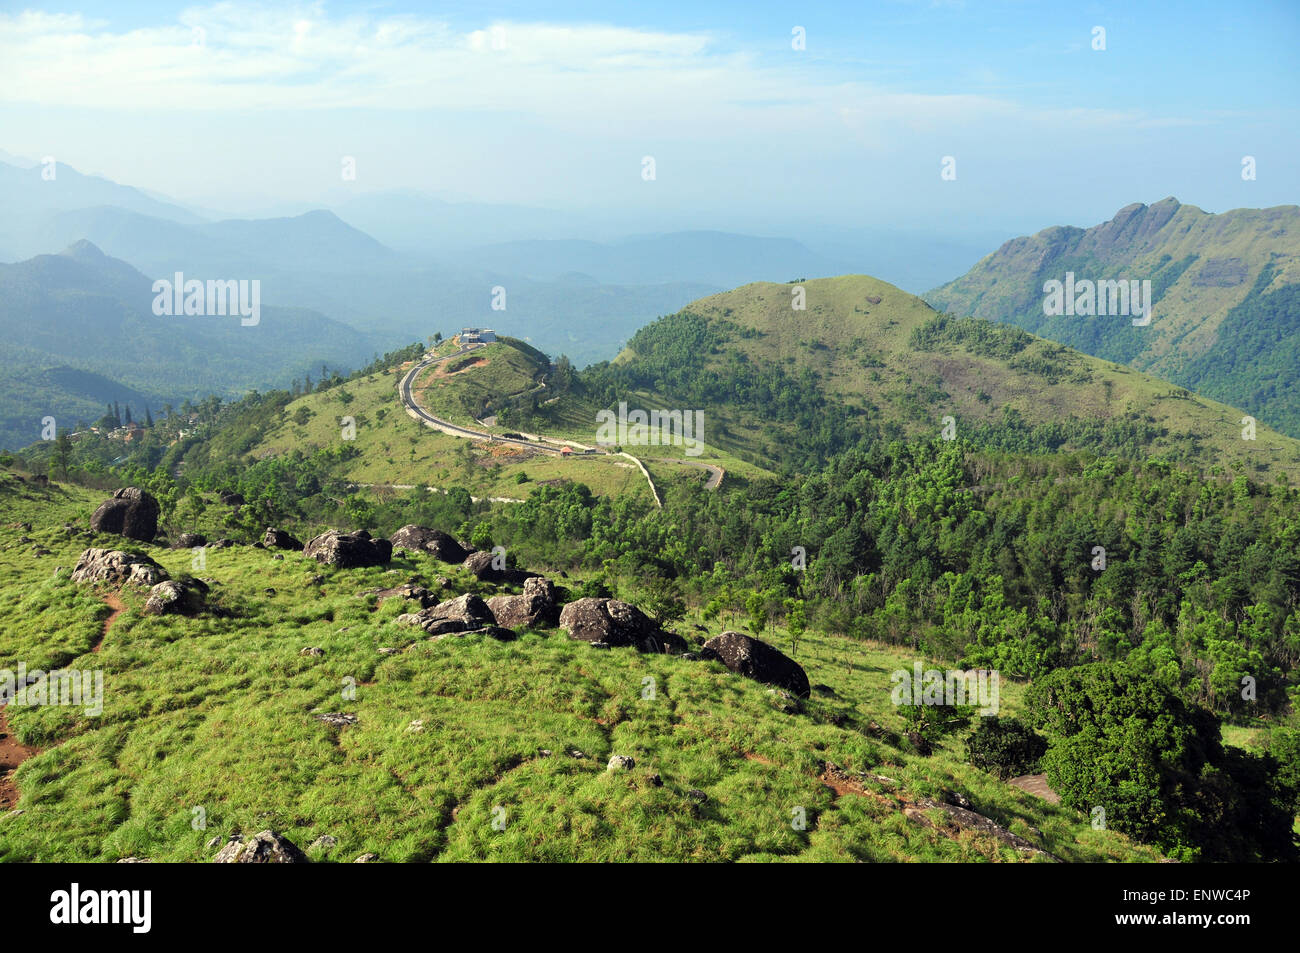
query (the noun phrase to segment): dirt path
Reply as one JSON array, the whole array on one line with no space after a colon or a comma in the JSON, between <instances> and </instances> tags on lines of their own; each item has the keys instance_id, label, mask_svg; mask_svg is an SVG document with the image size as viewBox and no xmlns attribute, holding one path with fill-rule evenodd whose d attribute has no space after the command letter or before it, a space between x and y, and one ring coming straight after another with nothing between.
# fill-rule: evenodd
<instances>
[{"instance_id":1,"label":"dirt path","mask_svg":"<svg viewBox=\"0 0 1300 953\"><path fill-rule=\"evenodd\" d=\"M1045 774L1022 775L1012 779L1008 783L1020 789L1054 804L1060 803L1060 796L1048 785Z\"/></svg>"},{"instance_id":2,"label":"dirt path","mask_svg":"<svg viewBox=\"0 0 1300 953\"><path fill-rule=\"evenodd\" d=\"M19 792L12 779L13 773L25 760L38 753L38 749L32 748L19 744L10 731L8 721L7 706L0 708L0 812L11 810L18 804Z\"/></svg>"},{"instance_id":3,"label":"dirt path","mask_svg":"<svg viewBox=\"0 0 1300 953\"><path fill-rule=\"evenodd\" d=\"M100 636L92 646L91 651L95 653L99 652L105 637L116 620L127 608L117 593L110 592L104 596L104 601L112 611L104 623Z\"/></svg>"},{"instance_id":4,"label":"dirt path","mask_svg":"<svg viewBox=\"0 0 1300 953\"><path fill-rule=\"evenodd\" d=\"M39 753L39 749L20 744L9 730L7 705L0 708L0 813L16 808L20 795L12 775L20 765L31 757ZM104 623L99 637L91 647L91 651L97 653L113 624L127 608L117 592L109 592L103 598L112 611Z\"/></svg>"}]
</instances>

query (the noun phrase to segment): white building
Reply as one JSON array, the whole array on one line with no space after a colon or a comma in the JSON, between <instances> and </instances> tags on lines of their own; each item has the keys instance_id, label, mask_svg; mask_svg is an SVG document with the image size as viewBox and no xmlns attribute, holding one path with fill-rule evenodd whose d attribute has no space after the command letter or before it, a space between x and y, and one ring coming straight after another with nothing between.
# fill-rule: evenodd
<instances>
[{"instance_id":1,"label":"white building","mask_svg":"<svg viewBox=\"0 0 1300 953\"><path fill-rule=\"evenodd\" d=\"M460 341L461 345L473 343L491 343L497 340L494 329L464 328L460 335Z\"/></svg>"}]
</instances>

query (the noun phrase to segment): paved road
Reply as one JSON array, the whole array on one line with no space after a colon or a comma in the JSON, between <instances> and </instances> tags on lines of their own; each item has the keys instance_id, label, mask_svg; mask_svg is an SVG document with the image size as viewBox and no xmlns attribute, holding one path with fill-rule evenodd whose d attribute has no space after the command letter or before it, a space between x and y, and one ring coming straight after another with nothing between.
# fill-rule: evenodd
<instances>
[{"instance_id":1,"label":"paved road","mask_svg":"<svg viewBox=\"0 0 1300 953\"><path fill-rule=\"evenodd\" d=\"M560 456L560 446L547 446L540 437L537 441L509 438L463 427L428 413L414 398L412 390L414 380L425 369L458 357L484 346L483 344L460 346L456 351L441 357L427 358L417 363L399 381L399 394L407 414L429 426L451 435L478 440L504 443L528 448L535 451ZM724 477L724 470L719 466L677 459L665 459L660 462L683 464L708 470L709 476L705 485L707 490L716 490ZM648 481L656 504L661 507L662 503L654 483L644 465L629 454L622 454L635 462Z\"/></svg>"},{"instance_id":2,"label":"paved road","mask_svg":"<svg viewBox=\"0 0 1300 953\"><path fill-rule=\"evenodd\" d=\"M426 359L414 365L399 382L399 394L408 414L429 426L451 435L478 440L511 444L554 455L560 455L560 448L546 446L536 442L504 437L463 427L430 414L415 401L412 391L413 380L425 369L458 357L484 346L484 344L462 346L448 355Z\"/></svg>"},{"instance_id":3,"label":"paved road","mask_svg":"<svg viewBox=\"0 0 1300 953\"><path fill-rule=\"evenodd\" d=\"M719 466L675 458L653 458L654 462L678 464L706 470L709 475L705 484L705 489L711 491L717 489L726 472Z\"/></svg>"}]
</instances>

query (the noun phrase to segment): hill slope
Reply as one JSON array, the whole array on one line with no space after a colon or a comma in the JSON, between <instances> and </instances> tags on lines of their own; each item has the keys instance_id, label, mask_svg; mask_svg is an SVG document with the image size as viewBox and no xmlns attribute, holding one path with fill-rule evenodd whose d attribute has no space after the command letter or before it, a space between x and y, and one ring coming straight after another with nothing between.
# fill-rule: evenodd
<instances>
[{"instance_id":1,"label":"hill slope","mask_svg":"<svg viewBox=\"0 0 1300 953\"><path fill-rule=\"evenodd\" d=\"M1255 441L1242 439L1241 412L1157 379L1004 326L943 316L918 298L868 276L845 276L784 285L759 283L703 299L641 330L614 363L584 378L602 404L639 399L669 407L704 408L709 415L710 441L760 464L824 457L867 433L939 436L946 415L955 418L956 435L1007 450L1087 449L1187 461L1203 467L1245 465L1264 475L1286 470L1300 477L1300 443L1259 425ZM791 308L802 289L807 310Z\"/></svg>"},{"instance_id":2,"label":"hill slope","mask_svg":"<svg viewBox=\"0 0 1300 953\"><path fill-rule=\"evenodd\" d=\"M1007 242L961 277L930 292L924 297L940 310L1006 322L1095 355L1132 366L1243 409L1281 431L1300 438L1300 206L1286 206L1211 214L1169 198L1150 206L1135 203L1120 210L1111 221L1089 228L1055 227ZM1045 316L1043 282L1064 279L1068 271L1080 279L1150 279L1155 305L1152 325L1134 328L1125 317Z\"/></svg>"},{"instance_id":3,"label":"hill slope","mask_svg":"<svg viewBox=\"0 0 1300 953\"><path fill-rule=\"evenodd\" d=\"M1086 816L1024 793L965 763L959 740L948 740L930 758L914 755L903 740L904 718L890 701L890 671L910 669L913 654L810 633L801 641L800 660L817 689L801 704L713 663L618 648L601 652L543 625L506 644L477 634L434 641L395 620L414 605L373 595L395 581L385 566L356 571L322 566L302 556L238 545L211 552L205 568L213 610L193 619L145 614L142 592L122 591L124 610L109 626L108 590L71 582L67 569L86 545L121 545L110 536L91 543L78 532L100 495L61 485L37 487L0 470L0 566L18 597L0 607L6 637L0 664L102 670L104 710L93 718L72 706L10 706L10 728L20 743L41 749L15 772L19 813L0 815L0 861L209 861L228 833L276 829L317 860L348 862L367 851L384 861L471 860L612 860L1042 861L1045 851L1065 861L1155 861L1159 853L1110 830L1093 830ZM390 569L446 594L494 592L461 568L399 551ZM1022 850L957 818L937 821L946 797L964 803L1029 844ZM134 543L178 577L193 568L191 551ZM1000 696L1004 711L1018 710L1022 687L1008 683ZM625 773L605 770L615 754L635 759ZM356 720L339 728L316 718L337 711ZM37 522L23 544L15 520ZM356 687L340 699L341 679Z\"/></svg>"}]
</instances>

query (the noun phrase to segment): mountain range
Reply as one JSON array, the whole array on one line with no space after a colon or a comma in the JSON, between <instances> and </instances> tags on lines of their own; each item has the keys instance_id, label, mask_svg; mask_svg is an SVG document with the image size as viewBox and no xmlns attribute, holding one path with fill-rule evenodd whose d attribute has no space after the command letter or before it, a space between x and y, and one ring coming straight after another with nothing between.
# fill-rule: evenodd
<instances>
[{"instance_id":1,"label":"mountain range","mask_svg":"<svg viewBox=\"0 0 1300 953\"><path fill-rule=\"evenodd\" d=\"M1006 322L1094 355L1131 366L1245 410L1283 432L1300 437L1300 208L1294 205L1211 214L1170 197L1152 205L1132 204L1120 209L1110 221L1086 229L1060 226L1008 241L964 275L927 293L924 298L942 311ZM1044 314L1044 283L1064 280L1069 272L1078 280L1150 280L1155 314L1150 326L1136 328L1126 317L1088 317Z\"/></svg>"}]
</instances>

